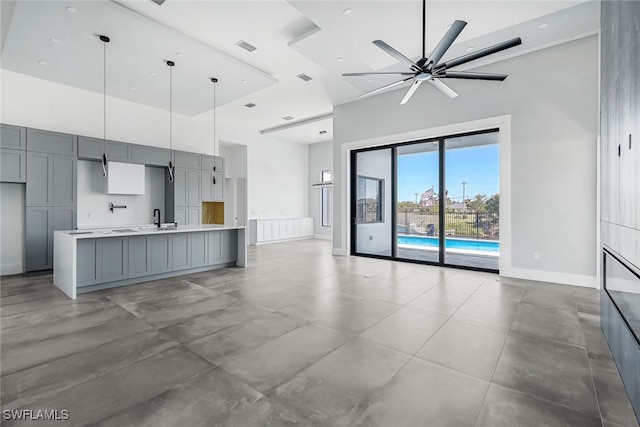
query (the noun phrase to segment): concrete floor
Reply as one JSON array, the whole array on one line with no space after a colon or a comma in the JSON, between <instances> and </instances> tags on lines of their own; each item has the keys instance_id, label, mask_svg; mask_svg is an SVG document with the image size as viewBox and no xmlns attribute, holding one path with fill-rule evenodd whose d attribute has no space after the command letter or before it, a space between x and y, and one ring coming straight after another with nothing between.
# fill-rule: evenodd
<instances>
[{"instance_id":1,"label":"concrete floor","mask_svg":"<svg viewBox=\"0 0 640 427\"><path fill-rule=\"evenodd\" d=\"M3 278L1 286L2 304L1 395L2 409L68 409L70 418L60 425L163 426L456 426L638 426L599 326L599 299L597 290L502 279L497 275L362 258L331 256L330 242L309 240L249 248L249 269L232 268L82 295L73 302L51 285L51 276ZM2 425L57 425L51 422L6 422Z\"/></svg>"}]
</instances>

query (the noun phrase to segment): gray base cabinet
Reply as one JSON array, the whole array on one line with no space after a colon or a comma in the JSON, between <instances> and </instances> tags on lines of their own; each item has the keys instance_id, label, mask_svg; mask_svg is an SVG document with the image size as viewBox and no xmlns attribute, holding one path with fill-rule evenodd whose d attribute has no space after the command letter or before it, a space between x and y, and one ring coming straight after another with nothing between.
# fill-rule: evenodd
<instances>
[{"instance_id":1,"label":"gray base cabinet","mask_svg":"<svg viewBox=\"0 0 640 427\"><path fill-rule=\"evenodd\" d=\"M114 237L102 239L101 263L102 282L108 282L127 279L128 277L128 237L119 238Z\"/></svg>"},{"instance_id":2,"label":"gray base cabinet","mask_svg":"<svg viewBox=\"0 0 640 427\"><path fill-rule=\"evenodd\" d=\"M172 250L172 261L173 271L183 270L191 267L190 256L189 233L182 233L173 235Z\"/></svg>"},{"instance_id":3,"label":"gray base cabinet","mask_svg":"<svg viewBox=\"0 0 640 427\"><path fill-rule=\"evenodd\" d=\"M141 277L151 274L150 257L150 252L148 246L148 236L130 236L128 244L129 246L128 252L129 256L128 262L129 266L129 278Z\"/></svg>"},{"instance_id":4,"label":"gray base cabinet","mask_svg":"<svg viewBox=\"0 0 640 427\"><path fill-rule=\"evenodd\" d=\"M158 235L156 236L147 236L147 249L149 254L150 260L151 274L157 274L171 272L173 268L172 263L172 235Z\"/></svg>"},{"instance_id":5,"label":"gray base cabinet","mask_svg":"<svg viewBox=\"0 0 640 427\"><path fill-rule=\"evenodd\" d=\"M201 232L203 233L188 233L190 250L190 268L196 268L203 267L208 265L207 254L207 233Z\"/></svg>"},{"instance_id":6,"label":"gray base cabinet","mask_svg":"<svg viewBox=\"0 0 640 427\"><path fill-rule=\"evenodd\" d=\"M208 265L213 265L221 263L237 262L237 253L238 249L237 244L237 235L235 231L229 230L217 232L209 232L208 247Z\"/></svg>"},{"instance_id":7,"label":"gray base cabinet","mask_svg":"<svg viewBox=\"0 0 640 427\"><path fill-rule=\"evenodd\" d=\"M102 282L101 267L101 239L85 239L78 241L77 252L77 286L80 287L94 285Z\"/></svg>"}]
</instances>

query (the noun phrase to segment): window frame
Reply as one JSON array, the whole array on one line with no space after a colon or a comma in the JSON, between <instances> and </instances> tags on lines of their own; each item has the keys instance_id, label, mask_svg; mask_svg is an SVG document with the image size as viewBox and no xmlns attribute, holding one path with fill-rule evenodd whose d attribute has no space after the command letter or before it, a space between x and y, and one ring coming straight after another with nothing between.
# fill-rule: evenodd
<instances>
[{"instance_id":1,"label":"window frame","mask_svg":"<svg viewBox=\"0 0 640 427\"><path fill-rule=\"evenodd\" d=\"M385 222L384 213L384 196L385 180L382 178L378 178L361 175L356 175L356 186L358 193L356 199L356 224L370 224L383 223ZM364 180L364 199L367 200L367 181L375 181L377 190L377 203L375 207L375 218L371 220L367 220L367 213L363 205L364 203L360 201L360 184L361 180Z\"/></svg>"}]
</instances>

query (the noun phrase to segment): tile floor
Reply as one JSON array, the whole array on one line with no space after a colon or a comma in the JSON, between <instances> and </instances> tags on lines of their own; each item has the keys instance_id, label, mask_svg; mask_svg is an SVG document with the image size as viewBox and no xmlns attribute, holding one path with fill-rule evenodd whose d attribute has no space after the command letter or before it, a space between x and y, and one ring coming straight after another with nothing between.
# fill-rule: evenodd
<instances>
[{"instance_id":1,"label":"tile floor","mask_svg":"<svg viewBox=\"0 0 640 427\"><path fill-rule=\"evenodd\" d=\"M330 242L309 240L249 248L250 267L227 269L85 294L73 302L51 285L51 276L3 278L1 285L1 400L3 409L67 409L71 418L60 425L141 426L457 426L638 426L599 326L599 293L593 289L502 279L498 275L352 257L331 257ZM6 422L2 425L45 425L41 422Z\"/></svg>"}]
</instances>

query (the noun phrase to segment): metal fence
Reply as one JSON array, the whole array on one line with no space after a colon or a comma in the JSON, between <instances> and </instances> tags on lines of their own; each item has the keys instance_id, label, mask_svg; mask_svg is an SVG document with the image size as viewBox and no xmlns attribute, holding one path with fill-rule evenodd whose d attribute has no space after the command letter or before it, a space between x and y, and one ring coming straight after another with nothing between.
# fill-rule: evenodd
<instances>
[{"instance_id":1,"label":"metal fence","mask_svg":"<svg viewBox=\"0 0 640 427\"><path fill-rule=\"evenodd\" d=\"M446 236L491 240L499 240L499 218L498 214L483 212L465 212L447 211L445 214L445 223L444 228ZM436 212L433 213L423 212L413 209L399 209L397 215L397 220L398 234L411 235L438 236L440 232L439 221L439 214Z\"/></svg>"}]
</instances>

